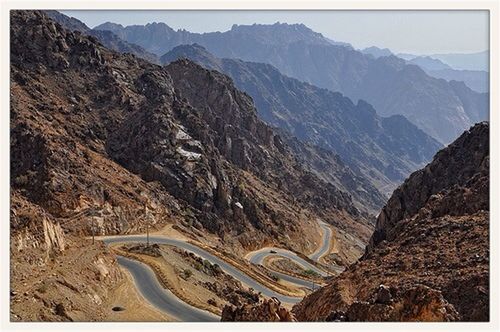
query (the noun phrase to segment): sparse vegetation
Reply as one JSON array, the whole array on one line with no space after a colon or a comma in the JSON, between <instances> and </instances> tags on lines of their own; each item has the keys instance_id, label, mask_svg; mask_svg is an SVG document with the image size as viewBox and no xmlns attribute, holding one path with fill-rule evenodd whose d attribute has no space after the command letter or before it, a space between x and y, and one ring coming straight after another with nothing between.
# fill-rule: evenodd
<instances>
[{"instance_id":1,"label":"sparse vegetation","mask_svg":"<svg viewBox=\"0 0 500 332\"><path fill-rule=\"evenodd\" d=\"M312 277L318 277L321 275L315 271L311 269L308 269L303 272L303 273L305 276Z\"/></svg>"},{"instance_id":2,"label":"sparse vegetation","mask_svg":"<svg viewBox=\"0 0 500 332\"><path fill-rule=\"evenodd\" d=\"M186 280L190 278L192 276L193 272L189 269L184 269L183 272L183 278Z\"/></svg>"},{"instance_id":3,"label":"sparse vegetation","mask_svg":"<svg viewBox=\"0 0 500 332\"><path fill-rule=\"evenodd\" d=\"M46 283L44 283L36 290L41 293L46 293L48 288Z\"/></svg>"}]
</instances>

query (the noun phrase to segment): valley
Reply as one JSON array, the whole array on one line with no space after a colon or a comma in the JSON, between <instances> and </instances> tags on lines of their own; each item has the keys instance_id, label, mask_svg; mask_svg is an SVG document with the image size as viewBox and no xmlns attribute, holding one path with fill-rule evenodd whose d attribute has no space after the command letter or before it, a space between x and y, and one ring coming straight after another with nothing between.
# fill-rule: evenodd
<instances>
[{"instance_id":1,"label":"valley","mask_svg":"<svg viewBox=\"0 0 500 332\"><path fill-rule=\"evenodd\" d=\"M242 321L317 321L326 322L379 321L487 321L489 317L489 152L488 93L473 92L464 82L438 80L419 67L393 55L374 57L385 50L374 48L361 53L345 43L336 43L302 24L234 25L229 31L202 34L172 29L163 22L126 27L108 22L91 29L82 22L56 11L14 10L10 13L11 28L10 103L10 319L14 322L66 322L139 321L190 322Z\"/></svg>"},{"instance_id":2,"label":"valley","mask_svg":"<svg viewBox=\"0 0 500 332\"><path fill-rule=\"evenodd\" d=\"M303 275L301 278L272 270L268 272L277 279L273 280L260 275L258 279L252 277L238 266L233 266L231 262L218 254L204 250L201 246L189 241L185 241L160 235L150 235L149 240L150 245L160 245L160 250L165 244L194 254L201 259L219 267L223 271L242 283L247 288L267 298L275 298L291 309L291 305L301 300L302 296L283 295L283 290L277 289L273 283L284 281L288 287L292 286L299 294L305 289L310 290L319 287L318 281L308 280ZM182 321L212 321L217 318L212 312L200 309L195 305L186 303L167 290L163 290L162 284L157 280L156 271L151 269L143 258L138 261L130 257L121 256L122 250L118 250L118 263L133 275L135 284L143 297L157 308L165 312L170 317L174 317ZM331 231L329 226L320 221L323 231L321 246L309 257L315 264L309 262L290 251L278 248L264 248L248 253L245 258L251 263L257 266L261 265L267 256L283 256L298 264L306 270L313 270L318 276L327 277L339 273L344 269L334 266L316 265L320 257L329 253L331 237ZM102 241L113 248L119 247L125 243L146 245L148 238L143 235L120 236L100 237Z\"/></svg>"}]
</instances>

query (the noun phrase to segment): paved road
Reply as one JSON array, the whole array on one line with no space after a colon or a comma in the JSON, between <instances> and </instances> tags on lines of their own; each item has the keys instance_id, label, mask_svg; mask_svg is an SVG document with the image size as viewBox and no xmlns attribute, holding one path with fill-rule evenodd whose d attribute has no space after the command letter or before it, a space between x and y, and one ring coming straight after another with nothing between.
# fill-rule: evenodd
<instances>
[{"instance_id":1,"label":"paved road","mask_svg":"<svg viewBox=\"0 0 500 332\"><path fill-rule=\"evenodd\" d=\"M264 260L267 256L271 256L275 255L285 257L292 260L301 266L305 269L310 269L314 271L323 276L328 276L329 274L312 264L300 257L295 253L285 249L272 247L272 248L268 247L253 252L247 255L247 259L252 263L257 264L262 264ZM273 253L270 253L272 249Z\"/></svg>"},{"instance_id":2,"label":"paved road","mask_svg":"<svg viewBox=\"0 0 500 332\"><path fill-rule=\"evenodd\" d=\"M274 255L285 257L290 259L304 268L312 270L324 277L329 276L329 273L319 268L300 257L295 253L285 249L272 247L268 247L250 253L247 255L247 259L254 264L262 264L266 257ZM328 224L327 224L322 221L318 220L319 225L323 230L322 241L320 247L312 254L308 256L311 260L318 261L320 258L328 253L330 249L330 244L332 231ZM287 281L291 282L300 286L304 286L309 288L313 285L311 281L306 281L273 271L274 274ZM339 273L345 269L341 267L333 266L332 267L335 271Z\"/></svg>"},{"instance_id":3,"label":"paved road","mask_svg":"<svg viewBox=\"0 0 500 332\"><path fill-rule=\"evenodd\" d=\"M213 264L217 264L227 273L248 286L253 288L256 292L260 292L265 296L278 298L281 302L294 304L298 302L303 298L282 295L268 288L235 267L227 263L223 260L213 255L199 247L184 241L160 236L150 236L150 243L166 244L175 246L191 252L209 261ZM127 242L132 242L136 243L141 242L146 242L146 237L138 235L132 235L128 236L117 236L107 237L102 240L106 243Z\"/></svg>"},{"instance_id":4,"label":"paved road","mask_svg":"<svg viewBox=\"0 0 500 332\"><path fill-rule=\"evenodd\" d=\"M118 256L117 261L124 267L131 272L136 286L144 298L156 307L172 316L180 321L195 322L213 322L220 321L220 317L207 311L196 308L186 303L181 300L168 290L163 288L153 271L147 265L137 261Z\"/></svg>"},{"instance_id":5,"label":"paved road","mask_svg":"<svg viewBox=\"0 0 500 332\"><path fill-rule=\"evenodd\" d=\"M319 226L321 227L323 231L322 240L321 246L312 254L308 256L311 260L315 261L319 261L320 258L325 255L329 253L330 249L330 243L331 239L332 231L328 224L322 221L317 221L319 222Z\"/></svg>"}]
</instances>

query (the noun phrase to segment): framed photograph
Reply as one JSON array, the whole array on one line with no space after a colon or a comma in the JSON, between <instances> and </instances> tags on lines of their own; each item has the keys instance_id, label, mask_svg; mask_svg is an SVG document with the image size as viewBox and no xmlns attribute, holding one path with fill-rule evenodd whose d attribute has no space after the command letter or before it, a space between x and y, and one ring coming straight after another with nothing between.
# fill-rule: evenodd
<instances>
[{"instance_id":1,"label":"framed photograph","mask_svg":"<svg viewBox=\"0 0 500 332\"><path fill-rule=\"evenodd\" d=\"M119 330L196 331L320 331L345 330L492 331L498 328L498 251L499 229L493 202L499 186L494 172L499 148L493 144L498 106L498 1L119 1L2 1L2 148L4 180L2 188L1 331Z\"/></svg>"}]
</instances>

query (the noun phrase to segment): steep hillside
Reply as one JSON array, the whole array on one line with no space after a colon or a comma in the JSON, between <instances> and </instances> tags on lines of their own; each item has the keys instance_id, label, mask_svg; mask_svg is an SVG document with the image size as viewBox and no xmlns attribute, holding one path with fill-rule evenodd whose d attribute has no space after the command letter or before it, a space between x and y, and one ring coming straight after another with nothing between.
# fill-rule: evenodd
<instances>
[{"instance_id":1,"label":"steep hillside","mask_svg":"<svg viewBox=\"0 0 500 332\"><path fill-rule=\"evenodd\" d=\"M174 47L183 44L197 43L205 47L218 58L236 58L249 61L271 64L284 74L332 91L338 91L355 101L362 99L373 105L381 115L386 116L398 114L403 115L427 133L446 145L476 121L470 118L471 113L487 113L487 95L469 91L469 99L479 98L485 101L478 104L464 105L447 82L430 76L417 66L407 65L405 61L394 56L376 58L342 45L336 45L326 38L303 25L295 24L290 25L286 24L234 26L230 31L198 34L182 30L174 31L163 23L156 23L143 26L138 25L125 27L115 24L107 23L96 27L96 30L109 30L128 42L135 43L160 56Z\"/></svg>"},{"instance_id":2,"label":"steep hillside","mask_svg":"<svg viewBox=\"0 0 500 332\"><path fill-rule=\"evenodd\" d=\"M370 105L361 101L356 105L340 94L328 91L283 75L275 68L270 65L237 60L216 58L200 45L181 45L160 58L162 63L168 63L179 58L188 58L207 67L223 72L232 77L237 87L250 94L255 102L261 118L271 125L283 129L302 141L336 153L360 176L368 178L382 192L387 195L412 172L425 164L442 145L427 135L401 116L394 116L386 118L380 117ZM380 209L382 201L374 196L368 202L374 211ZM365 201L366 197L357 197L353 191L353 197L359 201ZM365 186L363 191L371 189ZM313 165L309 165L314 169L319 170Z\"/></svg>"},{"instance_id":3,"label":"steep hillside","mask_svg":"<svg viewBox=\"0 0 500 332\"><path fill-rule=\"evenodd\" d=\"M480 123L471 128L446 148L437 153L433 161L423 169L412 174L394 193L378 217L376 229L364 256L325 287L308 296L293 309L298 320L372 321L485 321L489 318L489 123Z\"/></svg>"}]
</instances>

